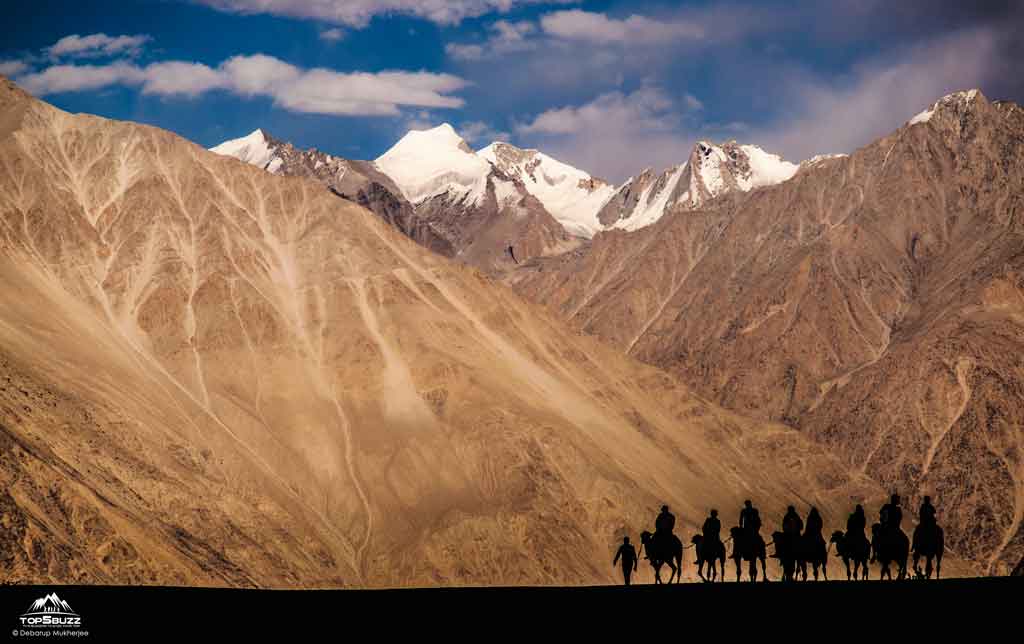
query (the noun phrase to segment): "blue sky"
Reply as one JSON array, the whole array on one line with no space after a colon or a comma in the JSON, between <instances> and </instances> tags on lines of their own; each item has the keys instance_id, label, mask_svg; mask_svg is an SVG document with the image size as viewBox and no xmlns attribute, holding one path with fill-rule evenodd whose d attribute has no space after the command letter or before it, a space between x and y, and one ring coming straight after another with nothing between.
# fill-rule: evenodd
<instances>
[{"instance_id":1,"label":"blue sky","mask_svg":"<svg viewBox=\"0 0 1024 644\"><path fill-rule=\"evenodd\" d=\"M1023 53L1018 34L1024 29L1023 2L835 0L831 2L628 2L612 0L326 0L62 1L36 0L9 6L0 69L35 94L64 109L154 124L208 146L262 127L279 138L351 158L376 158L407 130L450 122L477 148L497 137L546 152L616 182L649 166L660 168L683 161L698 138L752 142L795 161L817 153L848 152L890 131L948 91L979 86L990 98L1024 101L1024 81L1017 68Z\"/></svg>"}]
</instances>

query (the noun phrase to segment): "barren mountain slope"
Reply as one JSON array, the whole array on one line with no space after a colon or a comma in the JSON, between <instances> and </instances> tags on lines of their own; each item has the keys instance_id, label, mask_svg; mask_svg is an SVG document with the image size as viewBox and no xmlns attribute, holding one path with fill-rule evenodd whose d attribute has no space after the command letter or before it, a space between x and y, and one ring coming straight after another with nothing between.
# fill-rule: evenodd
<instances>
[{"instance_id":1,"label":"barren mountain slope","mask_svg":"<svg viewBox=\"0 0 1024 644\"><path fill-rule=\"evenodd\" d=\"M1008 571L1024 552L1024 362L1024 112L1014 103L990 103L978 92L962 92L944 98L895 133L846 157L805 163L791 181L745 194L733 193L696 212L679 212L633 234L602 233L584 251L525 267L513 280L520 292L559 311L580 326L648 362L677 373L701 393L739 412L796 425L887 487L911 493L913 504L927 492L938 498L952 548L992 571Z\"/></svg>"},{"instance_id":2,"label":"barren mountain slope","mask_svg":"<svg viewBox=\"0 0 1024 644\"><path fill-rule=\"evenodd\" d=\"M455 251L450 242L433 230L428 223L415 216L413 207L392 180L377 169L372 162L346 159L322 152L316 149L300 150L290 143L275 138L260 128L244 137L227 141L211 149L215 153L234 157L277 175L313 178L327 186L336 194L366 207L407 236L433 251L451 257Z\"/></svg>"},{"instance_id":3,"label":"barren mountain slope","mask_svg":"<svg viewBox=\"0 0 1024 644\"><path fill-rule=\"evenodd\" d=\"M563 583L610 582L610 557L622 532L648 527L662 501L674 507L683 534L693 530L710 504L722 510L727 521L746 495L757 497L769 524L795 498L820 505L830 523L840 522L854 499L876 502L882 491L789 428L740 418L692 396L676 379L564 328L564 324L476 271L428 252L363 210L308 179L278 177L150 127L63 112L31 98L6 81L0 85L0 473L0 556L14 581L302 586Z\"/></svg>"}]
</instances>

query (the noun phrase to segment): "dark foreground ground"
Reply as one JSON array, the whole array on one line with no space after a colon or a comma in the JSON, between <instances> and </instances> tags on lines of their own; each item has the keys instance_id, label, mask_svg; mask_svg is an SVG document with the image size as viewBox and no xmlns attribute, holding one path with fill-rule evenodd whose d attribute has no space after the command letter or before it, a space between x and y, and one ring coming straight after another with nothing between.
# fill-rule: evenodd
<instances>
[{"instance_id":1,"label":"dark foreground ground","mask_svg":"<svg viewBox=\"0 0 1024 644\"><path fill-rule=\"evenodd\" d=\"M42 586L0 586L0 633L12 641L226 641L390 641L400 636L422 640L525 641L569 632L574 642L595 631L600 642L618 639L620 633L631 640L675 632L674 640L748 641L789 635L803 641L830 641L837 635L890 641L897 631L916 636L949 635L953 629L1007 633L1024 618L1024 577L929 581L684 584L669 587L485 588L287 591L149 587ZM35 601L55 592L81 619L77 636L57 629L25 629L19 620ZM1019 641L1019 630L1007 641Z\"/></svg>"}]
</instances>

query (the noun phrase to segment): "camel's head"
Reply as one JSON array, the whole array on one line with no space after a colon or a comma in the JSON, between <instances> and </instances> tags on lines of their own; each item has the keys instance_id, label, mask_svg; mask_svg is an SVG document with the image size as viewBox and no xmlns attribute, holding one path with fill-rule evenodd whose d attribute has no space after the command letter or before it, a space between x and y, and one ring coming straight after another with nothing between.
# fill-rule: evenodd
<instances>
[{"instance_id":1,"label":"camel's head","mask_svg":"<svg viewBox=\"0 0 1024 644\"><path fill-rule=\"evenodd\" d=\"M831 534L830 542L838 544L842 542L844 538L844 532L837 530Z\"/></svg>"},{"instance_id":2,"label":"camel's head","mask_svg":"<svg viewBox=\"0 0 1024 644\"><path fill-rule=\"evenodd\" d=\"M733 526L735 527L730 528L730 535L735 539L742 536L743 532L741 528L737 526Z\"/></svg>"},{"instance_id":3,"label":"camel's head","mask_svg":"<svg viewBox=\"0 0 1024 644\"><path fill-rule=\"evenodd\" d=\"M652 534L648 531L644 531L640 533L641 544L648 544L652 536Z\"/></svg>"},{"instance_id":4,"label":"camel's head","mask_svg":"<svg viewBox=\"0 0 1024 644\"><path fill-rule=\"evenodd\" d=\"M697 545L701 543L703 539L703 535L699 534L695 534L691 539L691 543Z\"/></svg>"}]
</instances>

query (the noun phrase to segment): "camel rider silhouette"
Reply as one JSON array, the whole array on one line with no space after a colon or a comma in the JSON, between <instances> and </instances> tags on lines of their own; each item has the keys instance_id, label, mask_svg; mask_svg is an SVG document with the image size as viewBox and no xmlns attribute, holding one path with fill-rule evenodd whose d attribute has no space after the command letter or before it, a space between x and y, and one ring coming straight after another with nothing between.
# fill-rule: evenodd
<instances>
[{"instance_id":1,"label":"camel rider silhouette","mask_svg":"<svg viewBox=\"0 0 1024 644\"><path fill-rule=\"evenodd\" d=\"M936 523L936 508L932 505L930 496L925 496L919 510L919 523L924 526L933 527Z\"/></svg>"},{"instance_id":2,"label":"camel rider silhouette","mask_svg":"<svg viewBox=\"0 0 1024 644\"><path fill-rule=\"evenodd\" d=\"M862 505L858 504L855 509L850 515L847 522L846 530L848 538L860 540L866 538L865 534L866 526L866 519L865 512Z\"/></svg>"},{"instance_id":3,"label":"camel rider silhouette","mask_svg":"<svg viewBox=\"0 0 1024 644\"><path fill-rule=\"evenodd\" d=\"M739 522L739 526L748 537L754 537L758 534L761 527L761 522L758 510L752 506L751 500L746 500L743 507L740 512Z\"/></svg>"},{"instance_id":4,"label":"camel rider silhouette","mask_svg":"<svg viewBox=\"0 0 1024 644\"><path fill-rule=\"evenodd\" d=\"M936 511L931 502L930 496L925 496L919 509L918 520L918 525L915 527L913 535L913 548L915 552L922 547L922 540L926 542L934 536L934 531L937 526L936 519Z\"/></svg>"},{"instance_id":5,"label":"camel rider silhouette","mask_svg":"<svg viewBox=\"0 0 1024 644\"><path fill-rule=\"evenodd\" d=\"M630 586L631 582L631 573L637 571L637 554L634 548L630 543L629 537L626 536L618 550L613 561L613 566L621 560L622 572L625 586Z\"/></svg>"},{"instance_id":6,"label":"camel rider silhouette","mask_svg":"<svg viewBox=\"0 0 1024 644\"><path fill-rule=\"evenodd\" d=\"M799 537L803 529L803 521L797 513L794 506L788 506L787 511L782 522L782 530L785 535L792 537Z\"/></svg>"},{"instance_id":7,"label":"camel rider silhouette","mask_svg":"<svg viewBox=\"0 0 1024 644\"><path fill-rule=\"evenodd\" d=\"M900 506L900 499L899 495L894 493L891 497L890 502L881 509L880 515L883 531L889 534L896 534L900 529L902 521L902 509Z\"/></svg>"},{"instance_id":8,"label":"camel rider silhouette","mask_svg":"<svg viewBox=\"0 0 1024 644\"><path fill-rule=\"evenodd\" d=\"M816 507L812 507L807 518L805 534L812 536L822 537L823 525L823 521Z\"/></svg>"},{"instance_id":9,"label":"camel rider silhouette","mask_svg":"<svg viewBox=\"0 0 1024 644\"><path fill-rule=\"evenodd\" d=\"M716 509L712 509L709 516L705 521L702 528L702 532L704 539L704 548L713 547L720 542L721 522L717 517L718 513Z\"/></svg>"},{"instance_id":10,"label":"camel rider silhouette","mask_svg":"<svg viewBox=\"0 0 1024 644\"><path fill-rule=\"evenodd\" d=\"M660 545L669 543L674 529L675 521L674 515L670 513L667 505L663 505L660 512L655 521L655 533L654 538L656 543Z\"/></svg>"}]
</instances>

